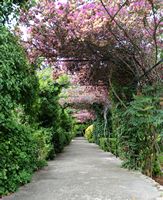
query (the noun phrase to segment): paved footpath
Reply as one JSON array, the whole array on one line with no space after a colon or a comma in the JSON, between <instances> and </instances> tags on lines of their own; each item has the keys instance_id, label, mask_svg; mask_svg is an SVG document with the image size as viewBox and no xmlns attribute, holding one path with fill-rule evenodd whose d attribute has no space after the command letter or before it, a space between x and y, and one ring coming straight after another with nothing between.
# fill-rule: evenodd
<instances>
[{"instance_id":1,"label":"paved footpath","mask_svg":"<svg viewBox=\"0 0 163 200\"><path fill-rule=\"evenodd\" d=\"M18 192L12 195L3 198L3 200L150 200L163 199L162 196L160 199L160 191L158 191L155 183L150 179L138 172L129 171L121 168L121 161L115 157L110 153L101 151L98 146L94 144L90 144L82 138L78 138L73 140L70 145L65 148L64 152L57 156L57 157L54 161L50 161L48 166L38 172L36 172L33 178L32 182L20 188Z\"/></svg>"}]
</instances>

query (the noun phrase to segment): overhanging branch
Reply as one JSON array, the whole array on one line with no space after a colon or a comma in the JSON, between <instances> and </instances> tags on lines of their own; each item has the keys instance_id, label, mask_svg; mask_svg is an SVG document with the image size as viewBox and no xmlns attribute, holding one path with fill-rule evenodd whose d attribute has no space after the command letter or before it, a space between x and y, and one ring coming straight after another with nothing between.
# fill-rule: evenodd
<instances>
[{"instance_id":1,"label":"overhanging branch","mask_svg":"<svg viewBox=\"0 0 163 200\"><path fill-rule=\"evenodd\" d=\"M163 61L163 59L162 59L154 65L149 69L142 75L138 78L138 82L139 81L145 76L149 74L152 70L160 65Z\"/></svg>"},{"instance_id":2,"label":"overhanging branch","mask_svg":"<svg viewBox=\"0 0 163 200\"><path fill-rule=\"evenodd\" d=\"M111 60L107 58L105 59L96 59L98 60L92 59L68 59L60 60L56 60L56 62L98 62L109 61Z\"/></svg>"}]
</instances>

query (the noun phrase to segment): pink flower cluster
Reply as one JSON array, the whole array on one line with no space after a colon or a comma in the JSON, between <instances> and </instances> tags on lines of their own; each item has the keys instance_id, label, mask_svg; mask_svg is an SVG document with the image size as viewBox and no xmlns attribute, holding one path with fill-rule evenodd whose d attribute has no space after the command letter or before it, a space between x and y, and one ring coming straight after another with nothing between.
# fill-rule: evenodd
<instances>
[{"instance_id":1,"label":"pink flower cluster","mask_svg":"<svg viewBox=\"0 0 163 200\"><path fill-rule=\"evenodd\" d=\"M75 117L77 121L78 122L82 123L87 121L90 120L94 120L95 118L95 113L92 111L87 110L83 109L85 110L81 110L73 114L73 117Z\"/></svg>"}]
</instances>

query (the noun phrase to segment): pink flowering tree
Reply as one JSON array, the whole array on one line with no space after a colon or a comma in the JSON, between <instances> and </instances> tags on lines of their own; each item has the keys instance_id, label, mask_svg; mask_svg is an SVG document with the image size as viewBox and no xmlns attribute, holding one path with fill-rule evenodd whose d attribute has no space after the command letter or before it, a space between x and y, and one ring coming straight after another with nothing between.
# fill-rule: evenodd
<instances>
[{"instance_id":1,"label":"pink flowering tree","mask_svg":"<svg viewBox=\"0 0 163 200\"><path fill-rule=\"evenodd\" d=\"M65 73L71 74L73 82L86 86L95 86L92 92L97 96L96 90L98 86L110 88L118 100L122 102L120 98L130 99L130 97L121 91L124 87L129 86L135 89L143 82L152 82L161 78L160 67L161 62L159 57L162 43L161 42L161 6L159 0L140 0L134 1L128 0L124 1L118 0L102 0L86 1L82 0L74 1L67 1L67 3L60 3L59 1L43 0L29 10L28 13L22 12L20 21L22 25L26 27L27 32L26 37L23 42L26 48L30 61L36 63L40 59L54 68L53 77L57 78L60 74ZM78 98L69 97L68 101L79 103L83 101L86 106L86 99L79 95ZM119 85L120 89L116 92L115 85ZM100 96L101 102L107 95ZM93 101L89 99L89 104ZM89 98L92 95L88 93Z\"/></svg>"},{"instance_id":2,"label":"pink flowering tree","mask_svg":"<svg viewBox=\"0 0 163 200\"><path fill-rule=\"evenodd\" d=\"M71 88L69 88L62 91L60 101L59 99L59 103L63 106L61 107L69 107L73 108L73 115L77 120L77 121L81 123L86 121L95 119L96 114L93 109L93 105L94 103L102 105L104 109L110 105L111 105L110 101L108 99L109 96L107 88L103 86L74 86Z\"/></svg>"},{"instance_id":3,"label":"pink flowering tree","mask_svg":"<svg viewBox=\"0 0 163 200\"><path fill-rule=\"evenodd\" d=\"M67 71L76 72L82 83L95 84L97 85L102 82L107 85L109 78L115 71L124 75L127 70L127 77L123 78L123 76L115 77L120 79L121 85L124 80L124 85L133 79L138 83L140 76L145 76L146 80L159 79L160 77L156 69L151 78L147 72L152 67L158 63L159 55L159 51L161 48L161 15L160 0L140 0L134 1L128 0L124 1L118 0L101 1L103 0L89 2L85 1L79 1L63 3L43 0L34 7L30 9L28 13L22 12L21 18L21 22L27 27L28 35L25 43L29 57L33 63L39 58L43 58L50 64L54 65L59 68L57 65L58 60L62 59L62 62L67 62Z\"/></svg>"},{"instance_id":4,"label":"pink flowering tree","mask_svg":"<svg viewBox=\"0 0 163 200\"><path fill-rule=\"evenodd\" d=\"M78 123L83 123L89 121L93 121L95 118L96 117L94 112L86 109L82 109L84 110L76 110L73 114L72 116L75 117Z\"/></svg>"}]
</instances>

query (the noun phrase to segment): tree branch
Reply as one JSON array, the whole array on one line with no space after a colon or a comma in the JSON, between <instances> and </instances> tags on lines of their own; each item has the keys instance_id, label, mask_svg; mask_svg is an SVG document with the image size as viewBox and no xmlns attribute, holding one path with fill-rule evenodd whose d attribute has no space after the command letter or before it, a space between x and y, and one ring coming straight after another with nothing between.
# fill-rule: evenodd
<instances>
[{"instance_id":1,"label":"tree branch","mask_svg":"<svg viewBox=\"0 0 163 200\"><path fill-rule=\"evenodd\" d=\"M145 73L138 78L138 81L140 81L143 77L147 75L155 68L160 65L163 61L163 59L162 59L154 65L149 69L146 71L145 72Z\"/></svg>"}]
</instances>

